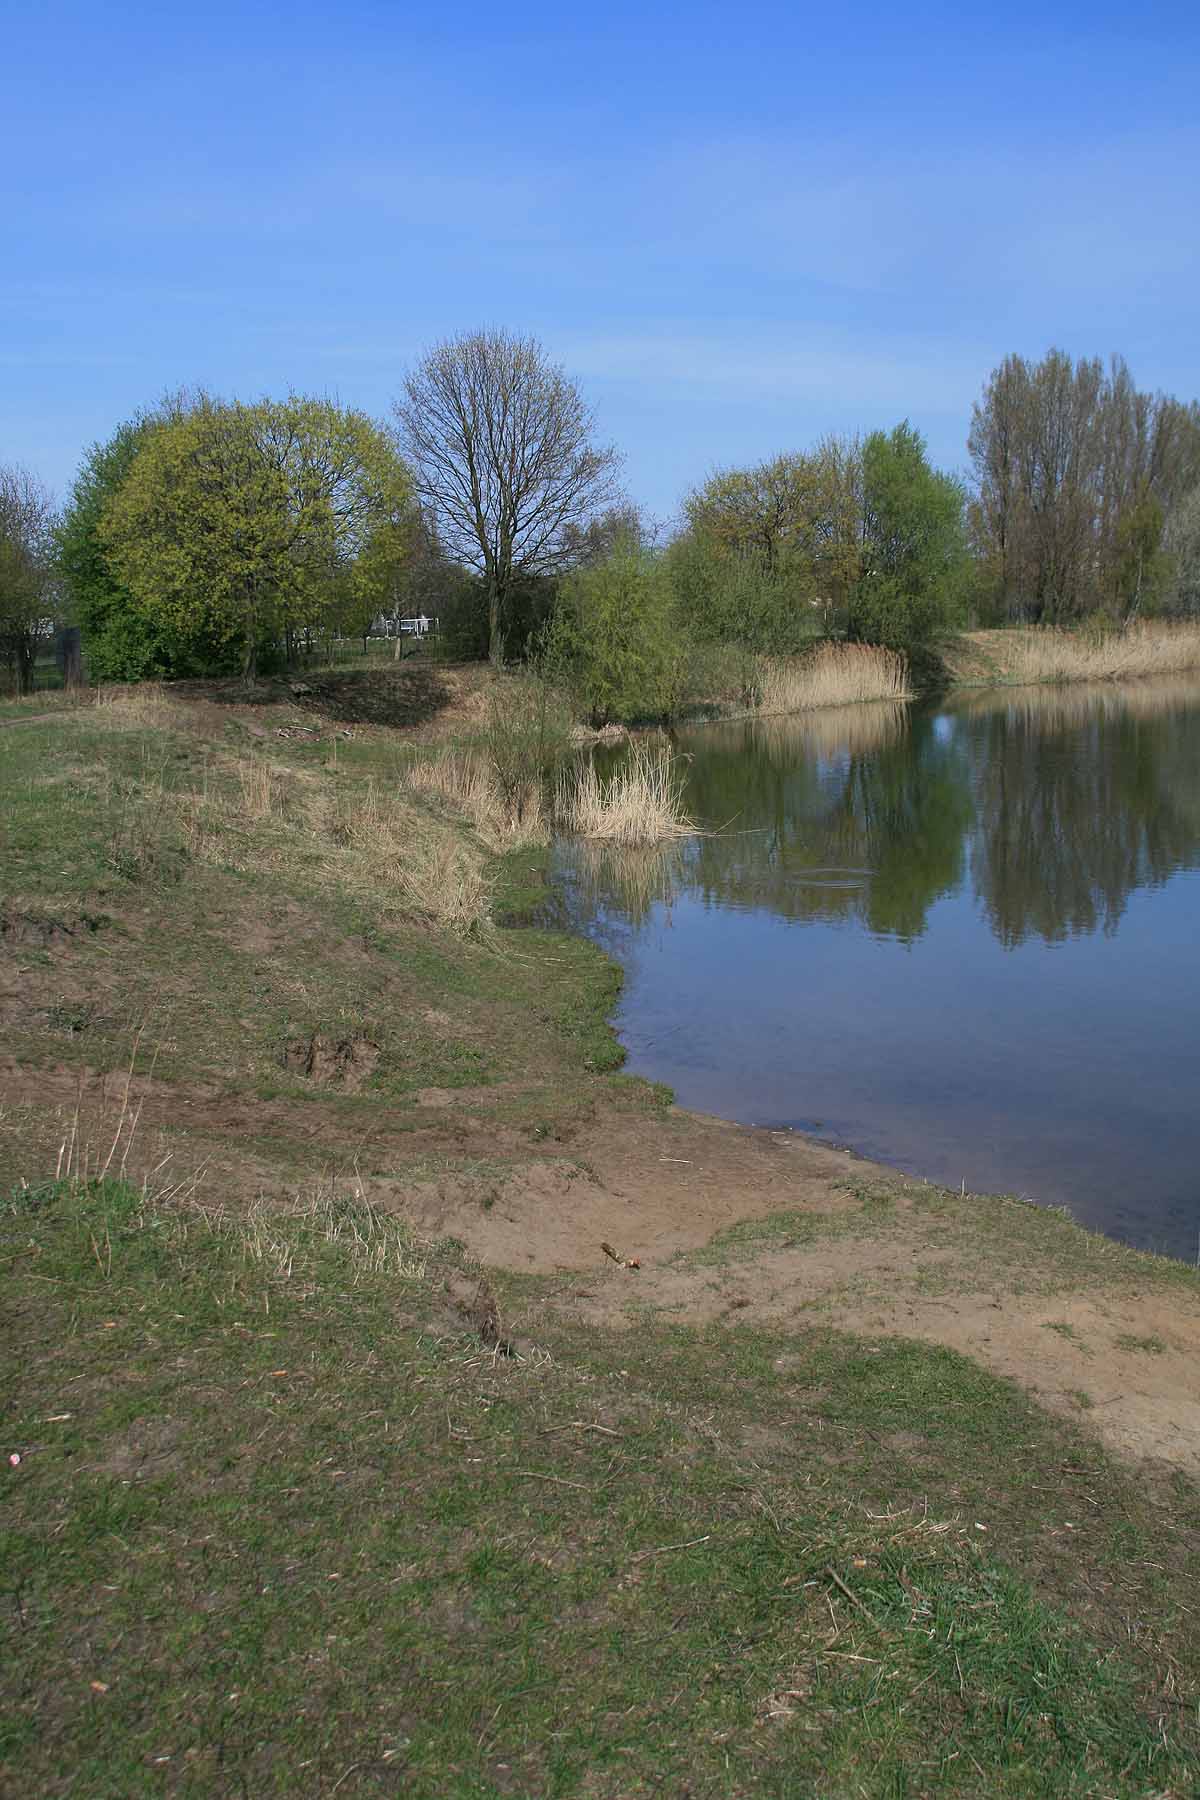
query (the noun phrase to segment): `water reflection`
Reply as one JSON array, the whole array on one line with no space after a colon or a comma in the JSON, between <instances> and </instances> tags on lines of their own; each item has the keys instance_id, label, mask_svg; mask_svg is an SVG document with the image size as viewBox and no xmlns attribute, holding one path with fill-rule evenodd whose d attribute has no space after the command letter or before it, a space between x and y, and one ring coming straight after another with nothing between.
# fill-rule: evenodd
<instances>
[{"instance_id":1,"label":"water reflection","mask_svg":"<svg viewBox=\"0 0 1200 1800\"><path fill-rule=\"evenodd\" d=\"M1150 1246L1195 1254L1200 1136L1194 1100L1200 980L1196 927L1200 843L1200 685L1163 681L1128 687L1033 689L959 695L939 708L878 706L681 732L688 763L687 806L709 832L663 855L562 847L559 865L575 917L619 954L630 974L618 1023L635 1070L673 1083L682 1101L738 1118L809 1125L929 1176L1071 1205L1086 1221Z\"/></svg>"},{"instance_id":2,"label":"water reflection","mask_svg":"<svg viewBox=\"0 0 1200 1800\"><path fill-rule=\"evenodd\" d=\"M1200 718L1195 689L1172 683L1162 688L1091 692L1023 690L1019 695L965 705L959 715L968 725L977 805L970 864L975 889L998 940L1013 947L1035 934L1049 944L1073 935L1115 930L1135 889L1162 884L1174 871L1194 865L1200 834L1200 817L1194 775L1200 742Z\"/></svg>"},{"instance_id":3,"label":"water reflection","mask_svg":"<svg viewBox=\"0 0 1200 1800\"><path fill-rule=\"evenodd\" d=\"M871 933L910 943L925 933L932 904L969 883L998 941L1012 948L1034 935L1051 944L1077 934L1116 929L1130 893L1195 864L1200 843L1200 710L1196 685L1147 683L1135 689L1034 688L967 695L935 711L882 704L680 732L677 745L689 758L687 805L707 831L685 848L617 853L586 844L562 853L582 916L641 925L653 904L667 904L683 887L712 906L768 910L791 921L859 920Z\"/></svg>"}]
</instances>

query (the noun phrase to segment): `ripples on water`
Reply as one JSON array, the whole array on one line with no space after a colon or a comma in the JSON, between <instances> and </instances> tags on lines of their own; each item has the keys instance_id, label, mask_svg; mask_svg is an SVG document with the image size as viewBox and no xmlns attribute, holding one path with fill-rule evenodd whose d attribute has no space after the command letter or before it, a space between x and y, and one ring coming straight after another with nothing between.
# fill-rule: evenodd
<instances>
[{"instance_id":1,"label":"ripples on water","mask_svg":"<svg viewBox=\"0 0 1200 1800\"><path fill-rule=\"evenodd\" d=\"M1200 685L1161 681L1130 687L1032 689L966 694L938 707L873 706L681 732L688 761L687 807L709 832L669 851L601 852L593 845L561 845L558 871L575 918L623 961L629 975L617 1022L633 1071L671 1083L681 1103L737 1119L814 1130L937 1181L1067 1205L1083 1223L1143 1246L1195 1259L1200 1228L1200 1112L1196 1101L1200 959Z\"/></svg>"}]
</instances>

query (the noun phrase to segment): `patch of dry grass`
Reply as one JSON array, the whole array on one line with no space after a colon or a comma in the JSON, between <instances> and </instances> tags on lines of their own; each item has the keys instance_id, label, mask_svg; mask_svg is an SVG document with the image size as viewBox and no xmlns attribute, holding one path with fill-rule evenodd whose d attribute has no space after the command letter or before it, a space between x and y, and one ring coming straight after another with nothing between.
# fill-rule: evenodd
<instances>
[{"instance_id":1,"label":"patch of dry grass","mask_svg":"<svg viewBox=\"0 0 1200 1800\"><path fill-rule=\"evenodd\" d=\"M946 654L951 677L964 684L1031 684L1140 678L1200 669L1200 626L1146 622L1121 630L1105 631L1023 628L970 633Z\"/></svg>"},{"instance_id":2,"label":"patch of dry grass","mask_svg":"<svg viewBox=\"0 0 1200 1800\"><path fill-rule=\"evenodd\" d=\"M827 642L810 655L797 659L762 659L757 682L757 712L762 715L794 713L819 708L883 700L897 702L911 698L906 660L901 654L876 646Z\"/></svg>"},{"instance_id":3,"label":"patch of dry grass","mask_svg":"<svg viewBox=\"0 0 1200 1800\"><path fill-rule=\"evenodd\" d=\"M424 791L455 801L482 841L478 845L460 825L434 815L416 796L422 779L406 781L414 793L383 794L374 781L350 784L331 779L331 771L290 767L254 752L239 754L218 749L206 758L202 780L196 785L174 786L166 764L144 753L141 774L121 786L121 826L115 848L123 872L136 879L158 864L172 827L190 859L228 870L320 873L392 916L416 916L461 933L480 935L490 923L490 891L483 872L485 850L527 841L546 831L539 806L529 805L518 819L508 818L468 758L444 758L418 766L426 771ZM154 726L161 730L179 724L178 709L160 688L110 690L101 712L115 727Z\"/></svg>"},{"instance_id":4,"label":"patch of dry grass","mask_svg":"<svg viewBox=\"0 0 1200 1800\"><path fill-rule=\"evenodd\" d=\"M388 910L389 895L396 894L402 909L464 934L479 935L490 923L490 890L483 871L483 855L458 832L397 797L381 796L372 783L363 793L341 800L335 830L341 846L340 854L326 863L327 870L349 891L364 893Z\"/></svg>"},{"instance_id":5,"label":"patch of dry grass","mask_svg":"<svg viewBox=\"0 0 1200 1800\"><path fill-rule=\"evenodd\" d=\"M541 782L533 780L520 784L508 798L487 759L471 750L448 750L434 757L415 762L403 777L404 785L411 790L444 803L466 817L489 848L499 850L546 842L549 833Z\"/></svg>"},{"instance_id":6,"label":"patch of dry grass","mask_svg":"<svg viewBox=\"0 0 1200 1800\"><path fill-rule=\"evenodd\" d=\"M100 687L95 694L94 715L96 722L110 724L123 730L138 724L158 728L179 726L181 708L170 697L161 683L146 682L134 685L114 685Z\"/></svg>"},{"instance_id":7,"label":"patch of dry grass","mask_svg":"<svg viewBox=\"0 0 1200 1800\"><path fill-rule=\"evenodd\" d=\"M556 813L564 828L582 837L629 846L653 844L694 834L696 827L684 809L681 761L665 740L634 743L610 775L602 776L592 758L577 769L564 771L558 782Z\"/></svg>"}]
</instances>

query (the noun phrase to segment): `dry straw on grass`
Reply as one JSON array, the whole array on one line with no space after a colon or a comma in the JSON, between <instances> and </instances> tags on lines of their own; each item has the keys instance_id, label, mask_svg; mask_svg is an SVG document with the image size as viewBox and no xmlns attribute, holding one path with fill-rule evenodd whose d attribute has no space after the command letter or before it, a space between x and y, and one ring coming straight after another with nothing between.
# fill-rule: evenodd
<instances>
[{"instance_id":1,"label":"dry straw on grass","mask_svg":"<svg viewBox=\"0 0 1200 1800\"><path fill-rule=\"evenodd\" d=\"M262 1267L274 1280L287 1280L308 1273L311 1249L317 1242L336 1247L345 1255L356 1277L377 1274L411 1282L424 1279L428 1264L408 1226L400 1218L371 1206L359 1191L344 1195L332 1187L317 1192L308 1202L288 1211L260 1200L243 1216L224 1213L208 1215L209 1225L239 1242L248 1260Z\"/></svg>"},{"instance_id":2,"label":"dry straw on grass","mask_svg":"<svg viewBox=\"0 0 1200 1800\"><path fill-rule=\"evenodd\" d=\"M759 670L757 711L762 715L784 714L826 707L881 700L902 701L911 698L906 660L900 653L869 645L828 643L806 658L790 660L764 659Z\"/></svg>"},{"instance_id":3,"label":"dry straw on grass","mask_svg":"<svg viewBox=\"0 0 1200 1800\"><path fill-rule=\"evenodd\" d=\"M1050 628L998 630L970 634L947 658L952 674L961 681L1016 685L1141 678L1200 669L1200 627L1186 624L1145 623L1110 632L1072 631Z\"/></svg>"},{"instance_id":4,"label":"dry straw on grass","mask_svg":"<svg viewBox=\"0 0 1200 1800\"><path fill-rule=\"evenodd\" d=\"M610 775L602 776L591 758L576 770L564 771L559 780L556 810L563 827L585 838L625 845L647 845L694 834L696 827L685 811L680 760L665 741L647 743L635 742Z\"/></svg>"}]
</instances>

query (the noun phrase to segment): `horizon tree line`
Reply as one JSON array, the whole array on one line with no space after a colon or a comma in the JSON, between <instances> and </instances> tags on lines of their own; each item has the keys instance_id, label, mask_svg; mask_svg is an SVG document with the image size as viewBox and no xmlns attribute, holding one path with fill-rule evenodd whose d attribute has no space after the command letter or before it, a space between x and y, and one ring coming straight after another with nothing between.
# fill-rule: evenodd
<instances>
[{"instance_id":1,"label":"horizon tree line","mask_svg":"<svg viewBox=\"0 0 1200 1800\"><path fill-rule=\"evenodd\" d=\"M991 375L971 416L969 485L930 466L923 440L906 420L891 431L831 438L746 468L718 468L685 496L678 528L660 545L622 489L618 451L597 441L595 416L577 386L533 338L484 329L437 343L411 369L386 425L330 400L300 395L248 403L185 390L136 415L88 452L61 514L43 485L20 467L0 468L0 656L19 692L28 690L50 620L69 616L84 629L92 679L240 672L296 660L321 635L366 636L375 617L411 607L447 616L453 650L502 662L552 650L561 666L626 708L671 706L693 647L789 654L830 633L901 649L919 662L947 632L967 622L1071 624L1095 616L1119 623L1153 613L1200 615L1200 405L1138 390L1123 360L1007 357Z\"/></svg>"}]
</instances>

